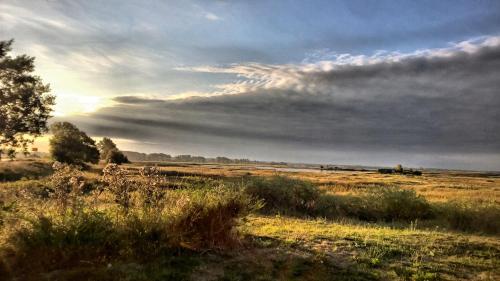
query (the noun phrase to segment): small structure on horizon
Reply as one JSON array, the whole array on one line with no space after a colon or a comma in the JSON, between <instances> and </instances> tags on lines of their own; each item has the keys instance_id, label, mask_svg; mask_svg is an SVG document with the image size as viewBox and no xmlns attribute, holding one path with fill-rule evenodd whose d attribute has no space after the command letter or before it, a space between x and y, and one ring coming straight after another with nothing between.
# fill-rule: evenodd
<instances>
[{"instance_id":1,"label":"small structure on horizon","mask_svg":"<svg viewBox=\"0 0 500 281\"><path fill-rule=\"evenodd\" d=\"M402 165L400 164L398 164L394 169L384 168L382 168L378 169L378 172L382 174L398 174L411 175L420 176L422 175L422 171L410 169L404 169Z\"/></svg>"}]
</instances>

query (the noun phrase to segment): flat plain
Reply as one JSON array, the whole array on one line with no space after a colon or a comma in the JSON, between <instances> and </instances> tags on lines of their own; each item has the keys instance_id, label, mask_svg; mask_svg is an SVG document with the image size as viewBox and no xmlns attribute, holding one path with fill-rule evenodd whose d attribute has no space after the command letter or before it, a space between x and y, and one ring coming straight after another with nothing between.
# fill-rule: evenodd
<instances>
[{"instance_id":1,"label":"flat plain","mask_svg":"<svg viewBox=\"0 0 500 281\"><path fill-rule=\"evenodd\" d=\"M28 161L0 162L0 173L5 179L0 185L0 195L2 226L0 241L2 264L0 272L14 280L116 280L496 280L500 279L500 174L454 171L428 171L419 176L380 174L375 171L325 171L292 168L276 165L235 165L180 163L134 163L121 166L130 182L141 181L140 168L145 165L158 167L162 187L169 190L171 198L175 192L223 184L247 191L250 185L258 188L250 194L260 198L260 205L238 219L234 230L237 236L235 242L222 247L198 246L186 240L157 255L144 259L133 255L93 254L82 257L70 256L63 264L64 254L75 250L70 242L56 251L41 252L26 250L26 240L22 249L13 237L19 231L34 230L28 221L40 215L49 216L52 197L43 195L54 182L49 161ZM275 188L290 188L304 192L295 187L303 183L314 190L314 195L295 194L304 208L286 208L287 202L270 202ZM90 189L99 187L103 165L96 165L82 172L82 177ZM105 191L97 200L91 195L80 195L84 201L99 200L96 208L104 212L113 202ZM78 240L78 247L87 247L83 240Z\"/></svg>"}]
</instances>

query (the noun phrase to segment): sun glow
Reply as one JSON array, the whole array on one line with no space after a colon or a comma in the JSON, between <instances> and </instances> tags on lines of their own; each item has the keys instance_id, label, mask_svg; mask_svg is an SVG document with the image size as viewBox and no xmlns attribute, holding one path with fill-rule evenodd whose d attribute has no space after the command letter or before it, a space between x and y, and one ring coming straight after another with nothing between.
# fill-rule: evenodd
<instances>
[{"instance_id":1,"label":"sun glow","mask_svg":"<svg viewBox=\"0 0 500 281\"><path fill-rule=\"evenodd\" d=\"M65 116L78 114L85 113L89 113L94 112L105 104L105 100L101 97L88 95L68 94L60 94L56 96L56 104L54 110L54 116Z\"/></svg>"}]
</instances>

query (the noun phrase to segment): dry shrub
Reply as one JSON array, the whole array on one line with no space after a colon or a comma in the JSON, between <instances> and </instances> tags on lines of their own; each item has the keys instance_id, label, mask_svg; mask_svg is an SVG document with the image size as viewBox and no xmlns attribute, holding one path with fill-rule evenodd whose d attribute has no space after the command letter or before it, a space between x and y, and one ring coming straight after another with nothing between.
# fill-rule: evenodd
<instances>
[{"instance_id":1,"label":"dry shrub","mask_svg":"<svg viewBox=\"0 0 500 281\"><path fill-rule=\"evenodd\" d=\"M244 217L254 210L259 207L251 198L237 190L223 185L219 185L211 188L204 188L200 189L176 191L169 194L169 201L175 202L168 211L170 222L170 231L173 235L174 243L194 249L208 248L215 249L220 249L232 246L238 242L237 238L236 227L240 218Z\"/></svg>"},{"instance_id":2,"label":"dry shrub","mask_svg":"<svg viewBox=\"0 0 500 281\"><path fill-rule=\"evenodd\" d=\"M166 181L164 176L161 175L160 170L156 167L144 167L139 170L139 174L141 175L141 181L139 185L138 189L141 194L142 198L142 203L144 208L163 208L163 199L165 195L165 190L162 188Z\"/></svg>"},{"instance_id":3,"label":"dry shrub","mask_svg":"<svg viewBox=\"0 0 500 281\"><path fill-rule=\"evenodd\" d=\"M131 194L134 190L134 183L127 178L127 171L121 168L116 164L108 164L103 170L103 175L101 180L107 184L107 190L113 194L115 202L121 207L124 213L128 213L129 209L131 208L133 203L131 198Z\"/></svg>"},{"instance_id":4,"label":"dry shrub","mask_svg":"<svg viewBox=\"0 0 500 281\"><path fill-rule=\"evenodd\" d=\"M4 260L3 267L9 269L13 276L22 277L31 269L35 272L45 272L66 267L77 266L83 260L99 261L104 262L110 258L118 258L138 260L155 258L159 255L170 255L182 248L193 250L212 249L221 250L238 244L236 227L240 219L245 216L258 205L239 189L218 183L208 184L204 182L198 187L182 190L159 191L158 178L151 174L143 173L143 177L149 177L138 183L130 181L123 170L115 165L110 164L105 169L103 178L106 182L108 191L115 196L115 204L101 206L97 206L77 191L82 184L78 180L70 178L69 174L77 175L74 170L64 167L56 169L56 174L52 182L55 196L47 198L43 209L38 209L39 215L27 214L19 218L20 223L9 233L7 241L0 253ZM156 193L163 194L157 197Z\"/></svg>"},{"instance_id":5,"label":"dry shrub","mask_svg":"<svg viewBox=\"0 0 500 281\"><path fill-rule=\"evenodd\" d=\"M82 210L75 212L67 212L57 215L41 215L29 220L29 224L20 227L9 236L7 240L9 247L3 250L3 263L10 269L8 273L24 278L35 272L46 272L57 269L79 265L82 261L89 260L96 262L102 262L111 256L115 255L118 244L112 222L105 214L94 210Z\"/></svg>"},{"instance_id":6,"label":"dry shrub","mask_svg":"<svg viewBox=\"0 0 500 281\"><path fill-rule=\"evenodd\" d=\"M71 165L63 164L55 161L53 165L54 172L49 179L51 188L50 193L50 197L54 198L61 212L64 212L68 207L77 208L78 202L83 192L83 188L85 185L80 167Z\"/></svg>"}]
</instances>

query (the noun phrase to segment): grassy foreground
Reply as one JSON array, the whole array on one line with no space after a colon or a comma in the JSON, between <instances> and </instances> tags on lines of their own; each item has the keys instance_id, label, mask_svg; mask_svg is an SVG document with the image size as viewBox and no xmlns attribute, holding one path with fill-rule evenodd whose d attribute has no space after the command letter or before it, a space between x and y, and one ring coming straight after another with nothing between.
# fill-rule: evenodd
<instances>
[{"instance_id":1,"label":"grassy foreground","mask_svg":"<svg viewBox=\"0 0 500 281\"><path fill-rule=\"evenodd\" d=\"M500 280L500 225L499 179L497 175L436 173L420 177L378 174L367 172L278 172L253 166L217 165L166 164L157 169L146 169L133 165L102 171L103 166L96 166L87 171L58 168L55 173L48 162L0 162L0 171L7 180L0 184L0 280L413 280ZM31 167L44 172L33 176Z\"/></svg>"}]
</instances>

